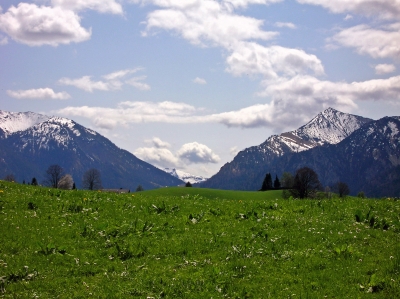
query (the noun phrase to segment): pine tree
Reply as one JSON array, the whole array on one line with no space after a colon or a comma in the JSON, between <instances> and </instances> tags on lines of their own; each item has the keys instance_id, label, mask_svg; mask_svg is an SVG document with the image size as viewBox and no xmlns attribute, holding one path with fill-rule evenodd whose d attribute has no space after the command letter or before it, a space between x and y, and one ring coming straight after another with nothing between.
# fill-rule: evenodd
<instances>
[{"instance_id":1,"label":"pine tree","mask_svg":"<svg viewBox=\"0 0 400 299\"><path fill-rule=\"evenodd\" d=\"M274 189L280 189L281 185L281 184L276 174L276 178L274 182Z\"/></svg>"},{"instance_id":2,"label":"pine tree","mask_svg":"<svg viewBox=\"0 0 400 299\"><path fill-rule=\"evenodd\" d=\"M34 176L32 179L31 185L36 186L38 185L37 180Z\"/></svg>"},{"instance_id":3,"label":"pine tree","mask_svg":"<svg viewBox=\"0 0 400 299\"><path fill-rule=\"evenodd\" d=\"M262 184L261 191L264 191L272 189L272 178L270 173L267 173L264 180Z\"/></svg>"}]
</instances>

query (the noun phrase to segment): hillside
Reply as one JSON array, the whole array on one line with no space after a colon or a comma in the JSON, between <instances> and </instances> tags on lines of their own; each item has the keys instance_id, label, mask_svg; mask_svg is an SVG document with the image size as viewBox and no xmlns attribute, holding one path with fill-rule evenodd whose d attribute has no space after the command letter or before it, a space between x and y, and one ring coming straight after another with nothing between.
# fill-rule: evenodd
<instances>
[{"instance_id":1,"label":"hillside","mask_svg":"<svg viewBox=\"0 0 400 299\"><path fill-rule=\"evenodd\" d=\"M81 185L83 173L90 168L95 168L99 170L102 176L103 188L122 188L134 190L140 183L146 190L163 186L176 186L184 182L139 159L127 151L119 148L109 140L98 133L82 126L71 120L57 117L44 117L30 112L18 117L7 116L3 110L3 119L11 119L15 121L6 121L0 122L3 131L7 132L6 136L0 139L0 178L13 173L19 183L23 180L29 182L35 176L39 183L43 182L46 169L53 164L57 164L64 168L65 172L72 175L79 189ZM19 119L23 119L23 124L19 124Z\"/></svg>"}]
</instances>

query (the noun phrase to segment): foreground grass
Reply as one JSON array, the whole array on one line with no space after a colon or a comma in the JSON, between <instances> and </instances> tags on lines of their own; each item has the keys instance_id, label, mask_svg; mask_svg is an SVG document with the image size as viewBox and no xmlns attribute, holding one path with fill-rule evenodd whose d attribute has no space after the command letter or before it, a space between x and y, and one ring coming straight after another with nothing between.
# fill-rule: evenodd
<instances>
[{"instance_id":1,"label":"foreground grass","mask_svg":"<svg viewBox=\"0 0 400 299\"><path fill-rule=\"evenodd\" d=\"M190 188L169 188L130 194L118 194L82 191L64 191L0 182L0 297L9 298L193 298L400 298L400 201L356 199L308 200L282 200L279 192L240 192Z\"/></svg>"}]
</instances>

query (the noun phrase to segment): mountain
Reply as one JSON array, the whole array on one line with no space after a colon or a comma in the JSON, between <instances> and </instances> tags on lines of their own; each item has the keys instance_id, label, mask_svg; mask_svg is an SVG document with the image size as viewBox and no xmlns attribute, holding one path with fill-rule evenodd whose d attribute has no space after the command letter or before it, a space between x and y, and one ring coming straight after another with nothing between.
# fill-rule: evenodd
<instances>
[{"instance_id":1,"label":"mountain","mask_svg":"<svg viewBox=\"0 0 400 299\"><path fill-rule=\"evenodd\" d=\"M209 188L227 189L236 190L258 190L261 186L262 180L259 182L259 174L269 172L271 163L276 159L290 153L297 153L305 151L328 144L336 144L348 137L353 132L373 120L366 118L341 112L331 108L329 108L319 114L309 122L303 126L293 131L283 133L279 135L273 135L260 145L251 147L239 152L233 160L222 167L218 173L210 178L205 182L201 184L202 187ZM280 176L282 171L276 173Z\"/></svg>"},{"instance_id":2,"label":"mountain","mask_svg":"<svg viewBox=\"0 0 400 299\"><path fill-rule=\"evenodd\" d=\"M376 121L369 122L354 132L338 144L328 144L299 153L289 153L273 161L269 166L268 171L272 173L282 173L283 170L293 173L301 167L308 166L316 171L323 186L330 186L339 181L347 182L353 195L363 190L368 197L399 196L400 192L400 117L396 116L394 117L385 117ZM260 173L255 177L261 183L265 173Z\"/></svg>"},{"instance_id":3,"label":"mountain","mask_svg":"<svg viewBox=\"0 0 400 299\"><path fill-rule=\"evenodd\" d=\"M95 168L100 171L104 188L123 188L133 190L140 184L145 189L151 189L163 186L176 186L184 182L139 159L127 151L119 148L109 140L93 130L88 129L69 119L57 117L49 117L30 112L22 113L13 113L1 111L0 116L0 129L4 132L0 142L0 177L13 173L18 181L24 180L29 181L35 176L39 183L43 181L46 169L53 164L57 164L64 168L65 172L72 175L78 188L80 189L83 173L90 168Z\"/></svg>"},{"instance_id":4,"label":"mountain","mask_svg":"<svg viewBox=\"0 0 400 299\"><path fill-rule=\"evenodd\" d=\"M164 168L163 170L173 176L185 182L189 182L192 184L200 183L205 181L208 179L201 176L198 176L190 174L174 168Z\"/></svg>"}]
</instances>

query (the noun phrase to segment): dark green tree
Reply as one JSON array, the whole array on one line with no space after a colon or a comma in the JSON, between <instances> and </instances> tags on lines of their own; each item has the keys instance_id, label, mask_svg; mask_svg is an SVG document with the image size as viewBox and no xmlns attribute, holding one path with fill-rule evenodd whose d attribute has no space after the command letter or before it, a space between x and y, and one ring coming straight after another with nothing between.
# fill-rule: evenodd
<instances>
[{"instance_id":1,"label":"dark green tree","mask_svg":"<svg viewBox=\"0 0 400 299\"><path fill-rule=\"evenodd\" d=\"M281 187L288 189L292 188L292 187L294 183L294 179L293 175L289 172L284 172L281 178Z\"/></svg>"},{"instance_id":2,"label":"dark green tree","mask_svg":"<svg viewBox=\"0 0 400 299\"><path fill-rule=\"evenodd\" d=\"M304 167L297 170L294 180L294 184L292 189L290 191L293 197L296 197L301 199L315 197L317 190L321 188L321 185L316 172L312 169L308 167Z\"/></svg>"},{"instance_id":3,"label":"dark green tree","mask_svg":"<svg viewBox=\"0 0 400 299\"><path fill-rule=\"evenodd\" d=\"M138 185L137 189L136 187L136 192L140 192L145 190L144 189L141 185Z\"/></svg>"},{"instance_id":4,"label":"dark green tree","mask_svg":"<svg viewBox=\"0 0 400 299\"><path fill-rule=\"evenodd\" d=\"M334 187L334 191L338 193L339 197L342 197L340 198L347 196L350 192L350 190L347 184L343 182L337 182Z\"/></svg>"},{"instance_id":5,"label":"dark green tree","mask_svg":"<svg viewBox=\"0 0 400 299\"><path fill-rule=\"evenodd\" d=\"M38 185L37 180L35 177L33 177L31 183L31 185L36 186Z\"/></svg>"},{"instance_id":6,"label":"dark green tree","mask_svg":"<svg viewBox=\"0 0 400 299\"><path fill-rule=\"evenodd\" d=\"M272 188L272 178L270 173L267 173L262 184L261 191L271 190Z\"/></svg>"},{"instance_id":7,"label":"dark green tree","mask_svg":"<svg viewBox=\"0 0 400 299\"><path fill-rule=\"evenodd\" d=\"M276 174L276 179L274 181L274 189L280 189L281 188L281 184L279 179Z\"/></svg>"},{"instance_id":8,"label":"dark green tree","mask_svg":"<svg viewBox=\"0 0 400 299\"><path fill-rule=\"evenodd\" d=\"M188 181L185 185L185 187L192 187L192 184Z\"/></svg>"}]
</instances>

